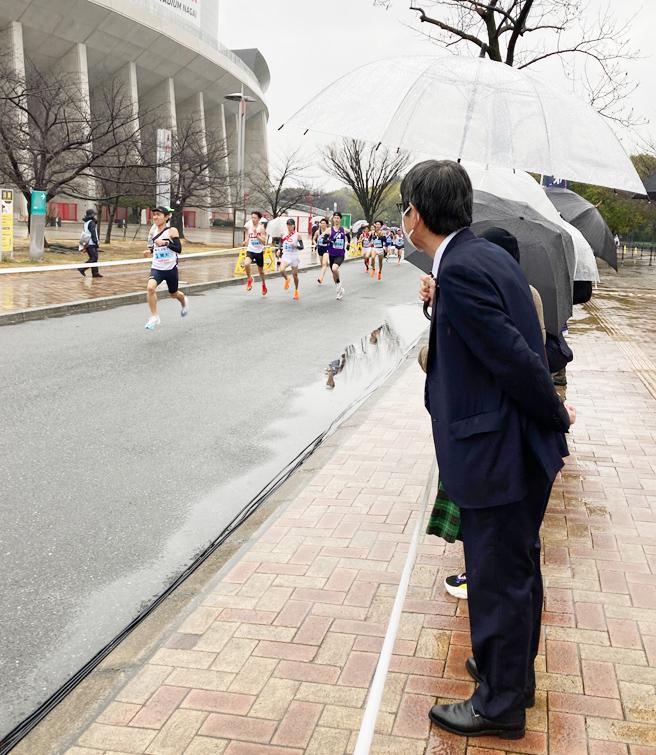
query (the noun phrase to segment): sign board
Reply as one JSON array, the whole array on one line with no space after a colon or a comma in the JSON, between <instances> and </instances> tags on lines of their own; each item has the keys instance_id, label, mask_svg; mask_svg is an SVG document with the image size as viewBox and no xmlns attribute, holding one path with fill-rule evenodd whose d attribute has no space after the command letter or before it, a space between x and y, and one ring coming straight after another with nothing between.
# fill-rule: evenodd
<instances>
[{"instance_id":1,"label":"sign board","mask_svg":"<svg viewBox=\"0 0 656 755\"><path fill-rule=\"evenodd\" d=\"M0 230L0 260L3 254L8 253L13 254L13 225L14 221L13 194L13 190L9 189L0 189L0 221L1 225Z\"/></svg>"},{"instance_id":2,"label":"sign board","mask_svg":"<svg viewBox=\"0 0 656 755\"><path fill-rule=\"evenodd\" d=\"M352 218L350 213L343 213L342 218L342 225L347 231L350 230L352 222Z\"/></svg>"},{"instance_id":3,"label":"sign board","mask_svg":"<svg viewBox=\"0 0 656 755\"><path fill-rule=\"evenodd\" d=\"M172 133L170 129L157 129L156 139L157 149L157 173L156 180L157 184L156 199L156 205L159 206L169 207L171 199L170 195L171 187L171 166L172 144Z\"/></svg>"},{"instance_id":4,"label":"sign board","mask_svg":"<svg viewBox=\"0 0 656 755\"><path fill-rule=\"evenodd\" d=\"M31 213L32 217L45 217L47 209L46 192L44 191L33 191L31 193Z\"/></svg>"},{"instance_id":5,"label":"sign board","mask_svg":"<svg viewBox=\"0 0 656 755\"><path fill-rule=\"evenodd\" d=\"M568 181L567 179L557 178L558 177L544 175L542 179L542 185L547 188L562 188L566 189L569 188Z\"/></svg>"}]
</instances>

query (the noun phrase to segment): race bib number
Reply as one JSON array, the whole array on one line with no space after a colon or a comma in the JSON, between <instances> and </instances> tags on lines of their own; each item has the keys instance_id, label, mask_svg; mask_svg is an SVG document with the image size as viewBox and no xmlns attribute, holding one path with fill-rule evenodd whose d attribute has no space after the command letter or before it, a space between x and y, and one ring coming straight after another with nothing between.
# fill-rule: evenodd
<instances>
[{"instance_id":1,"label":"race bib number","mask_svg":"<svg viewBox=\"0 0 656 755\"><path fill-rule=\"evenodd\" d=\"M156 247L154 251L154 259L161 261L170 259L174 256L171 251L168 247L160 248Z\"/></svg>"},{"instance_id":2,"label":"race bib number","mask_svg":"<svg viewBox=\"0 0 656 755\"><path fill-rule=\"evenodd\" d=\"M343 250L344 248L344 239L340 237L334 239L333 245L335 249Z\"/></svg>"}]
</instances>

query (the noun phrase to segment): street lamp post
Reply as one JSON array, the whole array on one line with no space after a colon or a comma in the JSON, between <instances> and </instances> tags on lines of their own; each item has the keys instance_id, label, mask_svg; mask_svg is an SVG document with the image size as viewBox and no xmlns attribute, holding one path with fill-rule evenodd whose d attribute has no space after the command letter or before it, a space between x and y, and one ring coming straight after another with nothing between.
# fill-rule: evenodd
<instances>
[{"instance_id":1,"label":"street lamp post","mask_svg":"<svg viewBox=\"0 0 656 755\"><path fill-rule=\"evenodd\" d=\"M245 224L244 189L245 149L246 134L245 136L246 108L247 102L255 102L256 98L245 94L243 84L240 92L229 94L225 96L226 100L239 103L238 117L237 122L237 194L235 204L233 235L233 247L235 244L235 236L237 224L237 209L244 213L244 222Z\"/></svg>"}]
</instances>

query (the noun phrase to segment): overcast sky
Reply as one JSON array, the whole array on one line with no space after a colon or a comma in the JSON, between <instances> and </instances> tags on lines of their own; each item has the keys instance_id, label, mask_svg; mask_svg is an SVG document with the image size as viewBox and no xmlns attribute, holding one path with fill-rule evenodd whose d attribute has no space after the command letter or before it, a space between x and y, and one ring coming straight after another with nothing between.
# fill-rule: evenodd
<instances>
[{"instance_id":1,"label":"overcast sky","mask_svg":"<svg viewBox=\"0 0 656 755\"><path fill-rule=\"evenodd\" d=\"M231 48L258 47L267 59L271 70L271 84L267 94L270 117L269 127L272 158L289 147L289 137L277 133L277 127L302 105L338 77L361 65L390 55L439 53L439 49L406 25L412 23L415 14L409 13L407 0L393 0L390 11L374 8L372 0L352 0L330 3L319 0L220 0L220 41ZM630 100L636 111L652 123L642 131L645 137L652 131L656 142L656 83L653 38L656 25L656 3L652 0L623 0L613 3L615 15L621 19L635 18L631 25L632 46L641 50L642 59L627 64L628 75L640 86ZM634 150L639 141L637 135L619 132L628 150ZM588 0L590 14L594 14L607 6L609 0ZM559 66L551 66L549 75L556 82L564 80ZM372 103L380 93L371 92Z\"/></svg>"}]
</instances>

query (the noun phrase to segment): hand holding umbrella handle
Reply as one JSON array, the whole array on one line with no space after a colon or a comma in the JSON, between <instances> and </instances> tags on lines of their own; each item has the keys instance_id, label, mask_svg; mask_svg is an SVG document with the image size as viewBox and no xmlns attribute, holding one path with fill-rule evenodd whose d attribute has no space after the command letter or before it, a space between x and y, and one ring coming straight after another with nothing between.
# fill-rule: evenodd
<instances>
[{"instance_id":1,"label":"hand holding umbrella handle","mask_svg":"<svg viewBox=\"0 0 656 755\"><path fill-rule=\"evenodd\" d=\"M430 306L429 302L425 301L423 304L423 313L427 320L431 321L432 318L430 312L429 313Z\"/></svg>"}]
</instances>

